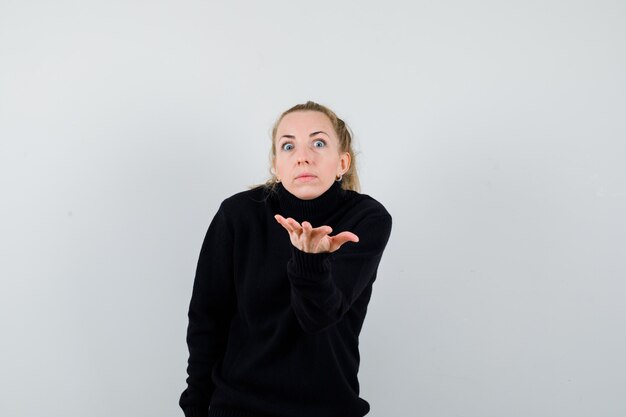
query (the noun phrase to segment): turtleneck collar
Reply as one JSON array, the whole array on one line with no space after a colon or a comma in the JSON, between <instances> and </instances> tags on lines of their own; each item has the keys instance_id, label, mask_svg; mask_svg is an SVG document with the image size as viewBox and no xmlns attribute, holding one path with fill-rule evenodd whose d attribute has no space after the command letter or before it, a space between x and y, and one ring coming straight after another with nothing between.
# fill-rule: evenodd
<instances>
[{"instance_id":1,"label":"turtleneck collar","mask_svg":"<svg viewBox=\"0 0 626 417\"><path fill-rule=\"evenodd\" d=\"M317 222L327 219L338 207L346 197L346 192L342 189L340 181L335 181L328 190L321 195L311 200L302 200L292 194L285 189L282 183L276 184L276 193L280 212L277 212L284 217L291 217L300 222L305 220L311 222L315 228Z\"/></svg>"}]
</instances>

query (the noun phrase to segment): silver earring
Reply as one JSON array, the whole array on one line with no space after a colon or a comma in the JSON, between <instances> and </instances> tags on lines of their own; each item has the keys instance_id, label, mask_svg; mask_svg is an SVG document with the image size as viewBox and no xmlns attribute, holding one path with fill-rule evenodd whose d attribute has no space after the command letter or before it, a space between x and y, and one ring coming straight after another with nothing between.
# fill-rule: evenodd
<instances>
[{"instance_id":1,"label":"silver earring","mask_svg":"<svg viewBox=\"0 0 626 417\"><path fill-rule=\"evenodd\" d=\"M344 175L340 175L337 179L336 177L336 181L338 182L342 180L343 176Z\"/></svg>"},{"instance_id":2,"label":"silver earring","mask_svg":"<svg viewBox=\"0 0 626 417\"><path fill-rule=\"evenodd\" d=\"M277 177L276 176L275 181L276 183L280 183L280 179Z\"/></svg>"}]
</instances>

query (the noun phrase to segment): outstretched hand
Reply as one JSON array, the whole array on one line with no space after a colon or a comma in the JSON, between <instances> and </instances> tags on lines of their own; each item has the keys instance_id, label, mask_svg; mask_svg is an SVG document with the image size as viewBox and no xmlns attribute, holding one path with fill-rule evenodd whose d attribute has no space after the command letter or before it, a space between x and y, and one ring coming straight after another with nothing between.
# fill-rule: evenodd
<instances>
[{"instance_id":1,"label":"outstretched hand","mask_svg":"<svg viewBox=\"0 0 626 417\"><path fill-rule=\"evenodd\" d=\"M275 219L289 232L291 242L295 247L304 252L311 253L333 252L339 249L345 242L359 242L358 236L351 232L345 231L333 236L328 235L333 232L331 226L321 226L314 229L308 221L303 221L302 225L292 218L285 218L280 215L275 215Z\"/></svg>"}]
</instances>

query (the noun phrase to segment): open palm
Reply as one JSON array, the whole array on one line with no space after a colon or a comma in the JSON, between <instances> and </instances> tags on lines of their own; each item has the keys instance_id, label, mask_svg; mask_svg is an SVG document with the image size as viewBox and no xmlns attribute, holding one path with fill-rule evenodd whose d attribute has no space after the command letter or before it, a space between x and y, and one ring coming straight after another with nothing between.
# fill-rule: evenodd
<instances>
[{"instance_id":1,"label":"open palm","mask_svg":"<svg viewBox=\"0 0 626 417\"><path fill-rule=\"evenodd\" d=\"M311 253L333 252L339 249L345 242L359 242L358 236L351 232L345 231L333 236L328 235L333 232L331 227L326 225L314 228L309 222L305 221L301 224L292 218L285 218L280 215L275 215L275 219L288 231L291 242L295 247L304 252Z\"/></svg>"}]
</instances>

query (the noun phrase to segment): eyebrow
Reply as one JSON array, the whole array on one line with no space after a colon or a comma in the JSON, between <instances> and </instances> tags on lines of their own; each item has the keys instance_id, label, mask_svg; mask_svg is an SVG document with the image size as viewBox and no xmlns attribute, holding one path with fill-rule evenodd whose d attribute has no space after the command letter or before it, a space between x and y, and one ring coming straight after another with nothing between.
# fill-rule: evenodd
<instances>
[{"instance_id":1,"label":"eyebrow","mask_svg":"<svg viewBox=\"0 0 626 417\"><path fill-rule=\"evenodd\" d=\"M326 132L322 131L317 131L310 134L309 137L312 137L318 134L322 133L329 137L330 137ZM295 139L295 136L291 135L283 135L278 139L286 138L291 139Z\"/></svg>"}]
</instances>

